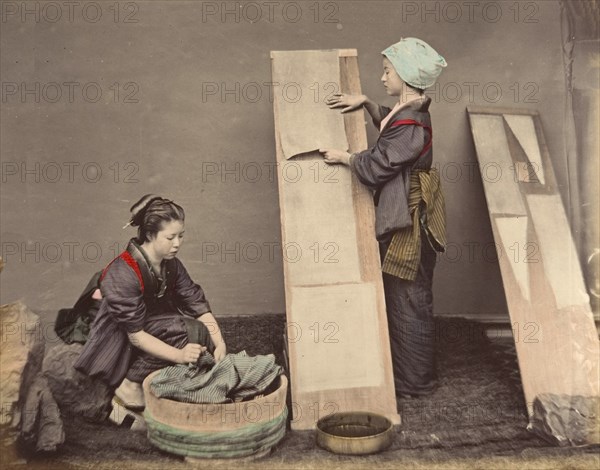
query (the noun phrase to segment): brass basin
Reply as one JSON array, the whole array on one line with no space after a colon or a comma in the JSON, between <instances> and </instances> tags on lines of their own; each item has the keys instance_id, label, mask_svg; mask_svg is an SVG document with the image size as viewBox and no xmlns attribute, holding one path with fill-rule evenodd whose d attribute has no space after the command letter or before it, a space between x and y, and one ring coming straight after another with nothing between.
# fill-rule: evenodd
<instances>
[{"instance_id":1,"label":"brass basin","mask_svg":"<svg viewBox=\"0 0 600 470\"><path fill-rule=\"evenodd\" d=\"M319 420L316 429L316 441L319 446L333 453L340 454L366 455L379 452L390 446L393 440L393 425L389 419L377 414L366 412L341 412L332 414Z\"/></svg>"}]
</instances>

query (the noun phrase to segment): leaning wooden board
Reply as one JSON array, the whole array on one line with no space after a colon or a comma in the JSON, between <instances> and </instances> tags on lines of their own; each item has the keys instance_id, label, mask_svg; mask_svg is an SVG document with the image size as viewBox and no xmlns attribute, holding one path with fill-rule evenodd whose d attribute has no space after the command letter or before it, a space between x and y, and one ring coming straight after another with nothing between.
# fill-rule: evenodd
<instances>
[{"instance_id":1,"label":"leaning wooden board","mask_svg":"<svg viewBox=\"0 0 600 470\"><path fill-rule=\"evenodd\" d=\"M275 131L286 300L287 331L291 382L293 429L313 429L319 418L337 411L368 411L384 415L396 423L400 422L395 398L387 322L378 247L375 237L372 196L345 167L326 165L316 149L330 142L348 146L351 152L367 148L363 111L359 111L340 116L339 111L329 110L323 102L329 94L340 89L349 93L361 93L356 50L330 51L271 51L273 82L290 93L274 93ZM301 124L312 119L321 123L307 134ZM331 69L332 61L338 74L319 75L318 67ZM342 119L345 136L330 134L340 127L336 119ZM298 92L311 102L301 103Z\"/></svg>"},{"instance_id":2,"label":"leaning wooden board","mask_svg":"<svg viewBox=\"0 0 600 470\"><path fill-rule=\"evenodd\" d=\"M570 407L574 396L598 401L600 346L579 261L559 192L537 112L521 109L468 107L468 112L489 211L514 336L524 392L530 417L536 419L532 405L540 396L551 394L556 397L557 408ZM598 435L592 431L586 442L597 441Z\"/></svg>"}]
</instances>

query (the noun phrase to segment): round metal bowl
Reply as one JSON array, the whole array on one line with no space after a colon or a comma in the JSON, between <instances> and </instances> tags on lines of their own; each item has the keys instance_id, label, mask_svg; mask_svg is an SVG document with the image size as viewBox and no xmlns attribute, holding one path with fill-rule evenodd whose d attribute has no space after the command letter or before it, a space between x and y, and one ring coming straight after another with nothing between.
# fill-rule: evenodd
<instances>
[{"instance_id":1,"label":"round metal bowl","mask_svg":"<svg viewBox=\"0 0 600 470\"><path fill-rule=\"evenodd\" d=\"M332 414L317 421L316 434L317 445L333 453L340 454L366 455L379 452L390 446L393 440L393 425L389 419L377 414L366 412L341 412Z\"/></svg>"}]
</instances>

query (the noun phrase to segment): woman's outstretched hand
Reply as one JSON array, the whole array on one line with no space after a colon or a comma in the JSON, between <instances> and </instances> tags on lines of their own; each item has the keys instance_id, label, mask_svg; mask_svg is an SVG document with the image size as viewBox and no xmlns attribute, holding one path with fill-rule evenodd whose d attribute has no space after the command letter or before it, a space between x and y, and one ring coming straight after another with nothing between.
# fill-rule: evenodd
<instances>
[{"instance_id":1,"label":"woman's outstretched hand","mask_svg":"<svg viewBox=\"0 0 600 470\"><path fill-rule=\"evenodd\" d=\"M367 100L367 97L364 95L356 95L340 93L337 93L332 95L326 99L325 103L329 108L333 109L338 108L343 108L340 113L345 113L361 108Z\"/></svg>"},{"instance_id":2,"label":"woman's outstretched hand","mask_svg":"<svg viewBox=\"0 0 600 470\"><path fill-rule=\"evenodd\" d=\"M189 343L179 350L180 352L180 360L177 362L183 364L198 362L197 361L200 356L207 348L199 344Z\"/></svg>"}]
</instances>

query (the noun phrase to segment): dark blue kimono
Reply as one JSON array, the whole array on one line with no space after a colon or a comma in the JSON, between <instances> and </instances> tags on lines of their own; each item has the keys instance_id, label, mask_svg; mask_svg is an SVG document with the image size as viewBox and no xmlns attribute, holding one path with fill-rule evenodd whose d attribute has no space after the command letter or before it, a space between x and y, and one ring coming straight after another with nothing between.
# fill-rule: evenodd
<instances>
[{"instance_id":1,"label":"dark blue kimono","mask_svg":"<svg viewBox=\"0 0 600 470\"><path fill-rule=\"evenodd\" d=\"M376 236L380 243L382 264L395 231L412 226L412 219L408 204L411 170L429 170L432 164L431 123L428 109L431 99L427 98L422 102L416 102L396 112L381 131L377 143L370 149L353 155L350 161L351 168L361 182L375 191L376 217ZM432 284L434 267L436 262L436 252L430 242L423 242L417 276L413 282L383 272L383 277L395 386L397 395L419 395L431 392L436 382L435 349L435 325L433 315L433 303ZM383 117L390 112L389 108L379 107ZM422 240L429 240L428 234L422 228L421 233ZM380 122L374 119L374 124L379 127Z\"/></svg>"},{"instance_id":2,"label":"dark blue kimono","mask_svg":"<svg viewBox=\"0 0 600 470\"><path fill-rule=\"evenodd\" d=\"M141 382L149 373L172 364L144 352L131 344L126 334L143 330L172 346L182 348L190 341L212 347L206 326L194 319L211 310L201 287L192 281L181 261L176 258L163 261L161 277L155 273L143 250L135 241L131 240L125 252L108 265L99 284L103 298L100 308L92 325L89 339L75 365L76 369L91 376L97 376L112 386L117 386L126 377L135 382ZM193 330L195 338L188 336Z\"/></svg>"}]
</instances>

